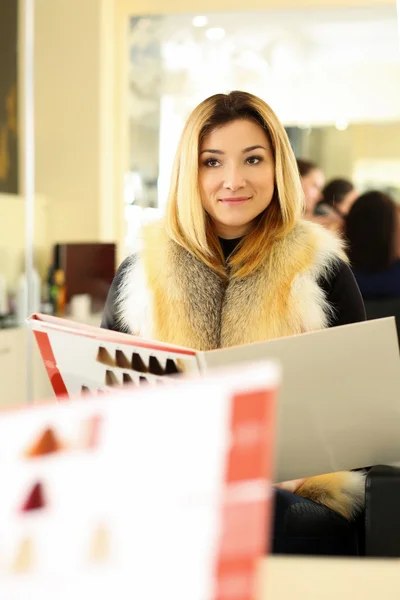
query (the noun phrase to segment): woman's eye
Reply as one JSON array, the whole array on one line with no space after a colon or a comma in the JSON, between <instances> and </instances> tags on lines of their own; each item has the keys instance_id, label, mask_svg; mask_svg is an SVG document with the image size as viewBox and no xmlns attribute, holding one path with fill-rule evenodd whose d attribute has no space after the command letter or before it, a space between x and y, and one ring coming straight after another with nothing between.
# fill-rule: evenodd
<instances>
[{"instance_id":1,"label":"woman's eye","mask_svg":"<svg viewBox=\"0 0 400 600\"><path fill-rule=\"evenodd\" d=\"M217 167L219 165L219 161L217 159L211 158L209 159L207 159L204 164L209 167Z\"/></svg>"},{"instance_id":2,"label":"woman's eye","mask_svg":"<svg viewBox=\"0 0 400 600\"><path fill-rule=\"evenodd\" d=\"M251 165L255 165L261 162L262 161L262 157L258 156L251 156L247 158L247 163Z\"/></svg>"}]
</instances>

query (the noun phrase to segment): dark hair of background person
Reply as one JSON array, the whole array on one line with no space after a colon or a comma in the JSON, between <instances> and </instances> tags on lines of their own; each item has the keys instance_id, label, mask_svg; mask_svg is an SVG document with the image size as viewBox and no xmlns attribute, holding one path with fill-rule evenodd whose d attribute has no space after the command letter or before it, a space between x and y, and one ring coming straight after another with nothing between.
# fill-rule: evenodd
<instances>
[{"instance_id":1,"label":"dark hair of background person","mask_svg":"<svg viewBox=\"0 0 400 600\"><path fill-rule=\"evenodd\" d=\"M345 221L344 235L347 242L349 258L354 269L367 272L378 272L389 268L396 258L396 246L397 216L395 202L387 195L378 191L371 191L361 195L354 203Z\"/></svg>"},{"instance_id":2,"label":"dark hair of background person","mask_svg":"<svg viewBox=\"0 0 400 600\"><path fill-rule=\"evenodd\" d=\"M323 200L321 201L327 204L333 208L336 208L340 206L347 194L348 194L354 190L354 186L349 180L345 179L338 178L330 181L324 188L322 192Z\"/></svg>"},{"instance_id":3,"label":"dark hair of background person","mask_svg":"<svg viewBox=\"0 0 400 600\"><path fill-rule=\"evenodd\" d=\"M311 161L306 160L298 158L296 160L300 176L302 177L306 176L312 171L319 168L316 164Z\"/></svg>"}]
</instances>

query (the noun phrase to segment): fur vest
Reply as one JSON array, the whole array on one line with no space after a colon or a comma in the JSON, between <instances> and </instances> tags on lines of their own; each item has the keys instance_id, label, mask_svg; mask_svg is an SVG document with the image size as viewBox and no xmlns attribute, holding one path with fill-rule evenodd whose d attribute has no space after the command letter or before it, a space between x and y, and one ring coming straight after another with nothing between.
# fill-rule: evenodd
<instances>
[{"instance_id":1,"label":"fur vest","mask_svg":"<svg viewBox=\"0 0 400 600\"><path fill-rule=\"evenodd\" d=\"M317 281L334 268L339 259L346 260L340 240L321 227L303 220L285 240L276 243L271 254L251 276L226 282L216 273L166 236L160 222L152 223L143 232L142 249L128 268L119 291L117 314L122 327L133 334L199 350L206 350L267 340L321 329L327 326L331 310Z\"/></svg>"},{"instance_id":2,"label":"fur vest","mask_svg":"<svg viewBox=\"0 0 400 600\"><path fill-rule=\"evenodd\" d=\"M276 243L270 254L253 274L243 279L224 280L206 265L167 237L161 222L153 222L143 230L141 251L129 260L119 287L115 312L121 329L135 335L201 350L207 350L262 341L322 329L328 326L331 309L318 282L332 271L340 260L346 260L340 240L322 227L302 220L286 238ZM362 504L363 492L363 477L358 473L344 473L308 478L298 491L303 496L324 504L349 519Z\"/></svg>"}]
</instances>

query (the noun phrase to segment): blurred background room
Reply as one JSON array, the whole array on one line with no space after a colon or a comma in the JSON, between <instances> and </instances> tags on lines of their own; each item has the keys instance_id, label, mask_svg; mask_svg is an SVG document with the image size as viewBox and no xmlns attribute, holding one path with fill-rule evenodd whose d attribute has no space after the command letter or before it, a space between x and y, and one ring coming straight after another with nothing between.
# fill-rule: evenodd
<instances>
[{"instance_id":1,"label":"blurred background room","mask_svg":"<svg viewBox=\"0 0 400 600\"><path fill-rule=\"evenodd\" d=\"M25 358L26 334L23 324L27 311L26 244L32 242L35 269L30 291L33 309L98 325L107 291L119 262L137 248L140 225L163 214L174 153L185 120L195 105L211 94L239 89L254 93L271 105L285 126L297 158L312 165L303 178L303 191L312 190L308 217L332 227L345 237L345 220L358 196L372 190L388 195L396 208L397 219L392 234L397 249L381 269L388 270L400 257L399 228L400 186L400 40L395 0L229 0L192 2L149 0L35 0L33 39L34 93L30 107L34 125L34 220L26 217L25 182L26 146L27 84L25 2L14 0L0 1L0 340L0 404L16 404L50 395L48 379L35 348L30 369ZM347 181L336 187L331 180Z\"/></svg>"}]
</instances>

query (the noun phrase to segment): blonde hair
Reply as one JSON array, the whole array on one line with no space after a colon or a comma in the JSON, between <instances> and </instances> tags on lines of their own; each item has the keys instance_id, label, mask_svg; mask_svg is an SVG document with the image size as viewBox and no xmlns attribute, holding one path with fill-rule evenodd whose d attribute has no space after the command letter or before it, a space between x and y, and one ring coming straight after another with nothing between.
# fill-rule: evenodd
<instances>
[{"instance_id":1,"label":"blonde hair","mask_svg":"<svg viewBox=\"0 0 400 600\"><path fill-rule=\"evenodd\" d=\"M304 198L296 162L290 143L284 128L271 108L263 100L249 93L238 91L234 91L229 94L217 94L206 99L195 108L186 122L176 153L172 173L166 213L166 229L169 237L203 262L223 276L227 274L221 246L212 226L211 221L202 204L198 180L199 149L203 138L215 128L239 119L253 119L265 130L270 142L275 162L275 188L271 204L259 215L256 227L242 239L235 252L230 256L228 264L231 269L231 277L244 277L256 270L276 241L288 235L299 220L304 208Z\"/></svg>"}]
</instances>

